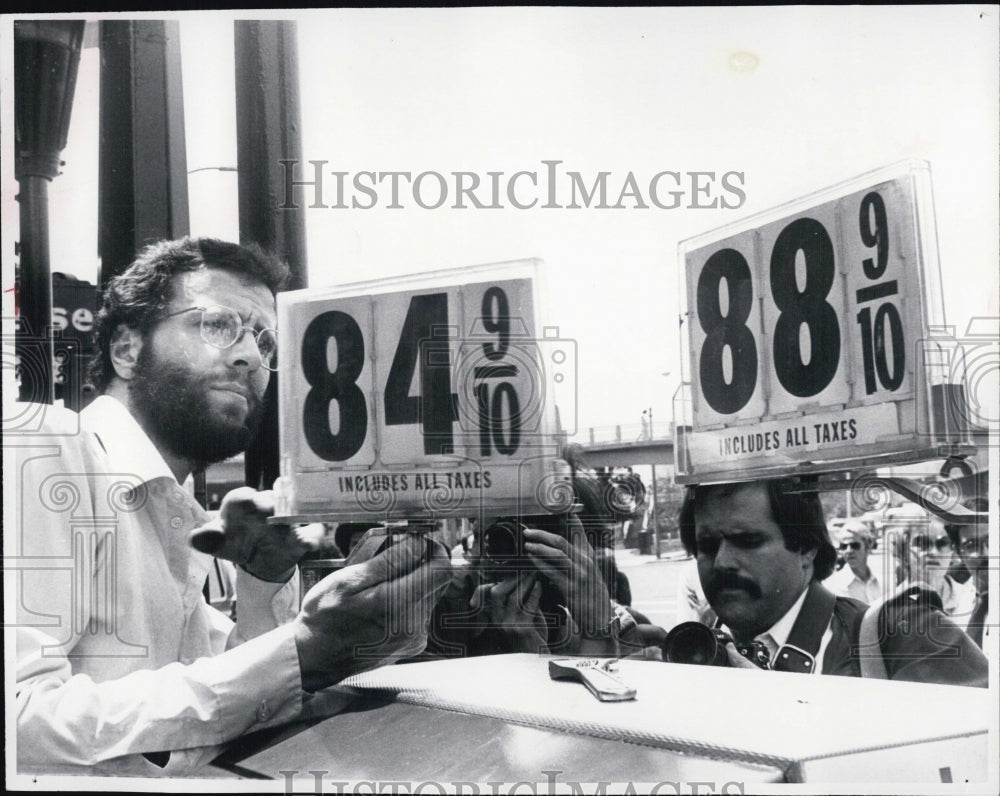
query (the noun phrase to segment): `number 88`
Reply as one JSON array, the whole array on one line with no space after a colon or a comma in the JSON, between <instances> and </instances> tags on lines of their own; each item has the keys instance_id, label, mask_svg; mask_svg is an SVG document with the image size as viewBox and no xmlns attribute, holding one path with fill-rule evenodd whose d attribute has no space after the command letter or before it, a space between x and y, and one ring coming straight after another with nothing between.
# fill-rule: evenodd
<instances>
[{"instance_id":1,"label":"number 88","mask_svg":"<svg viewBox=\"0 0 1000 796\"><path fill-rule=\"evenodd\" d=\"M830 384L838 368L841 342L837 313L826 300L834 282L835 272L833 244L823 225L812 218L799 218L786 226L775 241L770 260L770 287L775 304L780 311L774 328L773 358L776 375L784 390L797 397L808 397L818 394ZM756 388L758 357L755 338L746 324L752 308L753 284L750 268L744 256L735 249L726 248L710 256L700 274L696 291L698 319L706 335L700 354L699 378L705 400L719 414L729 414L739 411L748 403ZM804 289L799 292L796 280L796 259L800 250L804 257L806 280ZM810 352L808 364L802 357L800 331L804 323L809 330ZM725 279L729 298L727 315L722 314L719 289ZM726 346L730 349L732 378L726 382L723 356Z\"/></svg>"}]
</instances>

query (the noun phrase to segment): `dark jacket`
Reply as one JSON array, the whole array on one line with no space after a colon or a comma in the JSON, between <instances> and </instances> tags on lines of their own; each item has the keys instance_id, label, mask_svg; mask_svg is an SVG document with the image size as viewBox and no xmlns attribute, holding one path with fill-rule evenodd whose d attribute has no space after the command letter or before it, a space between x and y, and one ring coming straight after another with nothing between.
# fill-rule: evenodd
<instances>
[{"instance_id":1,"label":"dark jacket","mask_svg":"<svg viewBox=\"0 0 1000 796\"><path fill-rule=\"evenodd\" d=\"M946 684L987 687L988 659L964 631L943 614L941 598L934 590L913 586L885 601L879 614L878 633L883 662L889 679ZM832 625L833 635L824 655L822 673L861 677L861 664L858 643L862 619L868 605L852 598L837 597Z\"/></svg>"}]
</instances>

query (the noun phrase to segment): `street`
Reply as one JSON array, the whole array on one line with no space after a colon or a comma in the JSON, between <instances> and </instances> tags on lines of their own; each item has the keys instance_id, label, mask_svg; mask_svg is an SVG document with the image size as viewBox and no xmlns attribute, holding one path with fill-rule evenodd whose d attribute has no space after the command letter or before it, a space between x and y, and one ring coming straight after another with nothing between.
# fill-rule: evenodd
<instances>
[{"instance_id":1,"label":"street","mask_svg":"<svg viewBox=\"0 0 1000 796\"><path fill-rule=\"evenodd\" d=\"M694 566L694 560L686 558L682 552L672 551L658 559L651 555L639 555L635 549L619 549L615 551L618 569L628 577L632 595L632 607L648 616L653 623L669 630L676 622L678 585L685 568Z\"/></svg>"}]
</instances>

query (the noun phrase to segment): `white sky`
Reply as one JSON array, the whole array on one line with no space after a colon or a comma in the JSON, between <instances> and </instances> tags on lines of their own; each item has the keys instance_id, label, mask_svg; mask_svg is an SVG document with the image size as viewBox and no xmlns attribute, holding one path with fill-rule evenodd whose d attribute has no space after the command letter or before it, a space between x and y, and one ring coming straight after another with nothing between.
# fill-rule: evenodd
<instances>
[{"instance_id":1,"label":"white sky","mask_svg":"<svg viewBox=\"0 0 1000 796\"><path fill-rule=\"evenodd\" d=\"M743 171L746 203L738 209L451 209L423 210L403 191L409 208L390 211L384 186L375 210L307 209L309 276L312 286L531 256L546 261L549 295L547 322L577 341L579 360L579 422L582 427L638 423L643 409L652 406L657 423L668 423L679 372L677 242L905 157L929 160L932 168L947 320L963 333L970 317L998 314L998 23L996 6L812 8L348 10L280 13L298 18L304 159L328 160L328 171L473 171L544 171L542 160L553 159L591 179L607 170L613 198L630 170L645 193L651 175L661 171ZM235 165L231 12L198 12L181 18L189 169ZM52 184L53 267L93 280L96 269L96 50L87 50L83 60L64 174ZM237 237L235 174L205 170L190 177L192 233ZM10 230L16 231L10 148L4 139L4 285L9 284Z\"/></svg>"}]
</instances>

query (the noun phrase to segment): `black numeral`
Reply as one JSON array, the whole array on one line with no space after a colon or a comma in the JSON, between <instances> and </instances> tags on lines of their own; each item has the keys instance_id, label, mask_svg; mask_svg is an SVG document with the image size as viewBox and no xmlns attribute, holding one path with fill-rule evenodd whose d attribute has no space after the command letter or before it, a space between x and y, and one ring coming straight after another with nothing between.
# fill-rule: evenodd
<instances>
[{"instance_id":1,"label":"black numeral","mask_svg":"<svg viewBox=\"0 0 1000 796\"><path fill-rule=\"evenodd\" d=\"M480 442L480 455L491 456L491 444L502 455L512 455L517 451L520 441L521 416L518 396L514 385L509 382L500 382L495 385L492 398L490 396L490 385L482 380L503 377L512 377L517 375L517 368L513 365L496 365L475 368L474 374Z\"/></svg>"},{"instance_id":2,"label":"black numeral","mask_svg":"<svg viewBox=\"0 0 1000 796\"><path fill-rule=\"evenodd\" d=\"M457 396L451 392L451 357L448 332L448 304L446 292L413 296L410 301L384 391L386 425L422 424L425 454L447 454L454 452L453 422L457 417ZM419 361L420 393L411 397L410 392Z\"/></svg>"},{"instance_id":3,"label":"black numeral","mask_svg":"<svg viewBox=\"0 0 1000 796\"><path fill-rule=\"evenodd\" d=\"M485 331L498 335L498 341L495 346L491 343L484 343L482 347L487 358L491 360L500 360L506 355L509 346L510 324L510 316L509 303L506 293L500 287L494 286L484 292L481 306Z\"/></svg>"},{"instance_id":4,"label":"black numeral","mask_svg":"<svg viewBox=\"0 0 1000 796\"><path fill-rule=\"evenodd\" d=\"M775 372L785 390L796 397L809 397L818 394L830 384L838 369L841 343L838 318L835 310L826 300L835 279L834 249L829 236L822 224L812 218L800 218L792 222L781 231L772 250L770 269L770 282L773 299L780 312L774 331L773 351ZM806 283L803 292L798 291L796 280L796 258L799 251L804 252ZM810 353L808 365L804 362L800 344L800 331L803 324L809 329Z\"/></svg>"},{"instance_id":5,"label":"black numeral","mask_svg":"<svg viewBox=\"0 0 1000 796\"><path fill-rule=\"evenodd\" d=\"M859 215L859 226L862 240L867 247L877 246L876 261L869 258L864 259L862 264L866 276L872 280L879 279L885 272L889 254L889 243L885 205L881 195L873 191L866 195L861 201ZM875 229L871 227L872 215L874 215Z\"/></svg>"},{"instance_id":6,"label":"black numeral","mask_svg":"<svg viewBox=\"0 0 1000 796\"><path fill-rule=\"evenodd\" d=\"M697 288L697 311L700 323L706 335L700 354L699 377L705 399L715 411L725 414L736 412L746 405L756 388L758 356L754 336L746 324L752 307L753 295L752 277L748 263L741 253L733 249L722 249L709 257L699 277ZM723 351L729 346L732 365L732 380L727 384L723 367ZM720 305L720 288L722 280L726 280L728 293L728 312L724 316Z\"/></svg>"},{"instance_id":7,"label":"black numeral","mask_svg":"<svg viewBox=\"0 0 1000 796\"><path fill-rule=\"evenodd\" d=\"M307 327L302 342L302 363L303 375L311 387L305 398L303 413L304 438L315 454L327 461L343 461L350 458L359 451L366 437L368 416L365 395L356 382L363 368L365 352L363 335L355 320L351 316L339 311L329 311L316 316ZM328 349L331 339L336 345L336 368L331 372L329 368ZM337 433L332 433L330 419L331 402L336 402L338 414Z\"/></svg>"},{"instance_id":8,"label":"black numeral","mask_svg":"<svg viewBox=\"0 0 1000 796\"><path fill-rule=\"evenodd\" d=\"M905 353L903 342L904 336L902 322L896 306L891 303L884 303L876 310L873 327L870 307L865 307L857 313L857 321L861 328L863 360L866 393L870 395L876 391L879 383L891 392L898 389L904 378ZM886 325L888 323L888 335L892 350L891 366L886 349L887 336Z\"/></svg>"},{"instance_id":9,"label":"black numeral","mask_svg":"<svg viewBox=\"0 0 1000 796\"><path fill-rule=\"evenodd\" d=\"M905 353L903 325L896 304L885 302L876 308L873 323L871 307L863 307L855 317L861 329L861 342L866 393L870 395L879 389L879 384L890 391L896 391L904 379ZM876 259L866 258L862 261L863 272L870 281L878 280L886 273L889 251L888 224L884 202L880 194L873 190L862 199L859 212L859 229L862 242L868 247L876 247ZM857 304L872 302L898 295L898 285L896 279L860 287L855 294ZM887 342L891 345L891 363L887 350ZM874 230L871 224L874 216Z\"/></svg>"}]
</instances>

